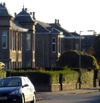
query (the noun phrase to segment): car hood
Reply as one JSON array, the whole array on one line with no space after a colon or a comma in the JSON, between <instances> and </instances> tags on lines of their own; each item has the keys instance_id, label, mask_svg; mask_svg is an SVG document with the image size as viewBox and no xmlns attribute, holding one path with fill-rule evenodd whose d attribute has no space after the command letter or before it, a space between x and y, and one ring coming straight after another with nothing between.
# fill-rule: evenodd
<instances>
[{"instance_id":1,"label":"car hood","mask_svg":"<svg viewBox=\"0 0 100 103\"><path fill-rule=\"evenodd\" d=\"M0 87L0 94L7 94L13 91L21 88L22 87Z\"/></svg>"}]
</instances>

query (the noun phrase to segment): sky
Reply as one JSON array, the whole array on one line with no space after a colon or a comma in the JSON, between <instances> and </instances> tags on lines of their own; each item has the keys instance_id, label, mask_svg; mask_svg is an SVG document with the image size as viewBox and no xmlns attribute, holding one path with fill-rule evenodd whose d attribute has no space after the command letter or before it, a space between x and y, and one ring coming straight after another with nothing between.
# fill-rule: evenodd
<instances>
[{"instance_id":1,"label":"sky","mask_svg":"<svg viewBox=\"0 0 100 103\"><path fill-rule=\"evenodd\" d=\"M77 32L89 30L94 30L98 32L99 34L100 30L100 0L0 0L1 3L5 2L6 4L7 9L9 10L12 16L14 16L15 11L17 14L22 10L23 6L28 9L29 12L35 12L35 16L37 20L42 21L48 23L54 23L55 21L55 19L59 19L59 21L62 27L71 32L75 31Z\"/></svg>"}]
</instances>

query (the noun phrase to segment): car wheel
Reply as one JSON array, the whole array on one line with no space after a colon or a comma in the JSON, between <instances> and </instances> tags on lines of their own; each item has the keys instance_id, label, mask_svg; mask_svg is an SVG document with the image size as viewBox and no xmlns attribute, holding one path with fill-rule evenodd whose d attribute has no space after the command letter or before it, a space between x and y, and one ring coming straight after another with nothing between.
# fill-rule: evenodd
<instances>
[{"instance_id":1,"label":"car wheel","mask_svg":"<svg viewBox=\"0 0 100 103\"><path fill-rule=\"evenodd\" d=\"M33 101L30 102L32 103L36 103L36 95L34 93Z\"/></svg>"},{"instance_id":2,"label":"car wheel","mask_svg":"<svg viewBox=\"0 0 100 103\"><path fill-rule=\"evenodd\" d=\"M21 103L25 103L25 99L23 94L22 93L21 102Z\"/></svg>"}]
</instances>

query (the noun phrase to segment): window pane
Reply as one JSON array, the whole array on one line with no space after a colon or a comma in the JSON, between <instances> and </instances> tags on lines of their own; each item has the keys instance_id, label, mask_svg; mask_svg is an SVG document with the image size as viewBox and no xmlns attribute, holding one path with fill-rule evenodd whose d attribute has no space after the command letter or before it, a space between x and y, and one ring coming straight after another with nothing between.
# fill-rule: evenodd
<instances>
[{"instance_id":1,"label":"window pane","mask_svg":"<svg viewBox=\"0 0 100 103\"><path fill-rule=\"evenodd\" d=\"M26 37L27 49L31 49L31 35L29 34L28 33Z\"/></svg>"},{"instance_id":2,"label":"window pane","mask_svg":"<svg viewBox=\"0 0 100 103\"><path fill-rule=\"evenodd\" d=\"M53 38L52 42L55 43L55 38Z\"/></svg>"},{"instance_id":3,"label":"window pane","mask_svg":"<svg viewBox=\"0 0 100 103\"><path fill-rule=\"evenodd\" d=\"M7 30L3 30L5 31L2 31L2 47L3 49L7 49Z\"/></svg>"},{"instance_id":4,"label":"window pane","mask_svg":"<svg viewBox=\"0 0 100 103\"><path fill-rule=\"evenodd\" d=\"M52 38L52 52L56 52L56 39L54 38Z\"/></svg>"},{"instance_id":5,"label":"window pane","mask_svg":"<svg viewBox=\"0 0 100 103\"><path fill-rule=\"evenodd\" d=\"M55 44L52 44L52 51L55 52Z\"/></svg>"},{"instance_id":6,"label":"window pane","mask_svg":"<svg viewBox=\"0 0 100 103\"><path fill-rule=\"evenodd\" d=\"M2 39L2 44L3 48L6 48L7 47L6 38L7 40L6 36L3 36Z\"/></svg>"}]
</instances>

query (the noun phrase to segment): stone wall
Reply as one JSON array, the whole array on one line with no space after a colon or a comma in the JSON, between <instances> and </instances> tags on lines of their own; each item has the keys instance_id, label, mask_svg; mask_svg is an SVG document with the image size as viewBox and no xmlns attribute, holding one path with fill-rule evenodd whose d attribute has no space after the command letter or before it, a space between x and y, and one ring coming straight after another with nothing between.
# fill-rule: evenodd
<instances>
[{"instance_id":1,"label":"stone wall","mask_svg":"<svg viewBox=\"0 0 100 103\"><path fill-rule=\"evenodd\" d=\"M72 90L79 89L79 83L75 84L34 84L36 91L37 92L52 92L65 91ZM89 83L85 84L86 83L82 84L81 85L81 89L88 88L98 87L99 85L98 81L94 81L96 82L94 86L94 82Z\"/></svg>"},{"instance_id":2,"label":"stone wall","mask_svg":"<svg viewBox=\"0 0 100 103\"><path fill-rule=\"evenodd\" d=\"M60 91L60 84L34 84L36 91L37 92L55 92Z\"/></svg>"}]
</instances>

